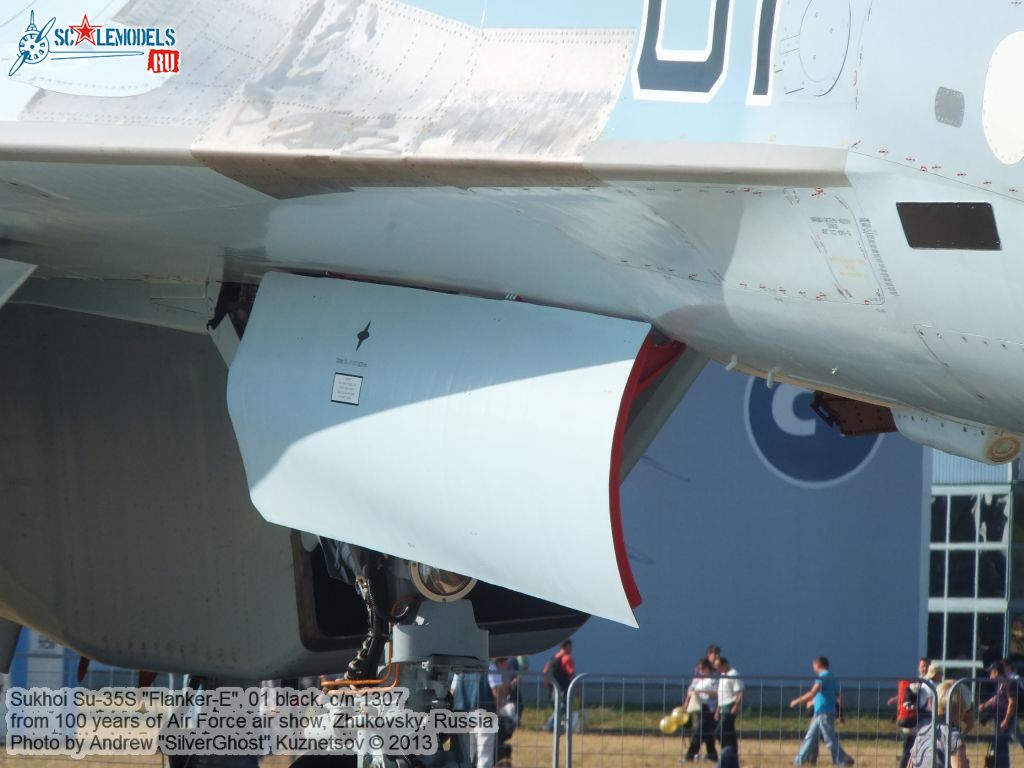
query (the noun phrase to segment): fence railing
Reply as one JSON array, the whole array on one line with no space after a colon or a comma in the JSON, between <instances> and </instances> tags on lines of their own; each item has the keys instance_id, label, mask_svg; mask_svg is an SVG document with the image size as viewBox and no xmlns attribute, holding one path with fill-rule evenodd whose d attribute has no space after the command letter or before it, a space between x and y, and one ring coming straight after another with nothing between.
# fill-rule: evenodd
<instances>
[{"instance_id":1,"label":"fence railing","mask_svg":"<svg viewBox=\"0 0 1024 768\"><path fill-rule=\"evenodd\" d=\"M547 687L542 674L518 671L515 675L515 686L511 698L515 705L515 733L506 740L499 735L497 750L497 764L502 767L511 765L519 768L559 768L562 737L563 733L562 718L555 715L562 710L562 697L557 689Z\"/></svg>"},{"instance_id":2,"label":"fence railing","mask_svg":"<svg viewBox=\"0 0 1024 768\"><path fill-rule=\"evenodd\" d=\"M812 676L798 678L739 675L744 693L737 713L721 711L711 696L706 709L686 711L684 704L692 678L584 673L574 678L567 691L566 767L571 768L653 768L679 762L718 759L724 746L733 745L740 765L761 768L779 768L799 762L804 764L856 761L857 765L873 768L898 768L914 734L895 725L898 678L842 678L837 680L842 717L818 724L822 727L808 738L813 719L803 703L793 708L792 702L809 691L814 682ZM927 714L935 710L935 688L929 681L915 681L923 688L922 701ZM829 753L833 726L838 742L834 755ZM939 754L932 744L932 756Z\"/></svg>"},{"instance_id":3,"label":"fence railing","mask_svg":"<svg viewBox=\"0 0 1024 768\"><path fill-rule=\"evenodd\" d=\"M948 765L953 753L955 740L963 742L966 746L971 764L988 768L1011 768L1010 746L1014 743L1024 744L1018 731L1021 713L1016 711L1016 700L1024 691L1020 686L1021 681L1005 677L994 678L959 678L946 694L944 705L946 716L944 720L946 726L944 751ZM1008 711L1011 698L1014 702L1013 709Z\"/></svg>"},{"instance_id":4,"label":"fence railing","mask_svg":"<svg viewBox=\"0 0 1024 768\"><path fill-rule=\"evenodd\" d=\"M828 746L817 734L805 745L812 720L804 705L790 706L813 686L814 676L796 677L740 675L744 697L734 720L723 718L712 696L707 710L684 707L692 676L641 676L626 674L584 673L575 677L564 694L535 673L520 673L516 690L516 730L498 741L498 765L527 768L657 768L722 756L724 744L734 743L741 768L782 768L800 760L809 764L834 762ZM917 739L913 730L899 727L895 721L899 681L895 678L836 678L842 716L834 724L840 747L834 755L841 763L848 755L861 768L905 768L906 749ZM991 768L1011 768L1002 762L1016 733L1016 721L1002 742L993 738L993 725L977 715L978 706L996 695L996 684L990 679L966 678L955 682L944 703L946 729L930 728L932 766L948 768L955 730L964 743L973 768L986 766L986 755L995 747ZM86 688L137 684L134 672L99 666L89 670L81 683ZM160 757L88 758L88 766L161 765ZM77 680L77 659L49 654L31 654L32 660L59 662L60 675ZM918 679L925 721L938 709L935 685ZM55 760L8 756L0 752L0 763L30 768L52 764ZM970 714L962 725L952 721L958 700ZM1016 681L1006 681L1007 695L1016 696ZM271 768L286 768L288 760L277 758ZM175 681L162 678L156 685L174 685Z\"/></svg>"}]
</instances>

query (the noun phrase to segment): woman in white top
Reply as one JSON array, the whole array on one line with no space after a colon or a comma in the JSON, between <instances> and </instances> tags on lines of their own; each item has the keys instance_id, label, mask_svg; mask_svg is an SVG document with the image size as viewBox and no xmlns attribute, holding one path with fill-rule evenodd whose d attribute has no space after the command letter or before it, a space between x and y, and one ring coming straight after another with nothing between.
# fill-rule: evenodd
<instances>
[{"instance_id":1,"label":"woman in white top","mask_svg":"<svg viewBox=\"0 0 1024 768\"><path fill-rule=\"evenodd\" d=\"M702 658L697 664L694 677L688 689L684 705L692 719L693 733L685 757L686 762L696 760L699 754L701 741L705 746L705 759L709 761L717 761L718 757L715 741L714 698L717 694L717 682L713 676L713 669L707 658Z\"/></svg>"},{"instance_id":2,"label":"woman in white top","mask_svg":"<svg viewBox=\"0 0 1024 768\"><path fill-rule=\"evenodd\" d=\"M937 687L938 709L938 716L927 722L920 727L910 753L909 768L933 768L933 740L937 740L936 745L939 751L939 765L947 765L946 758L948 754L948 768L970 768L965 744L961 731L961 726L965 714L969 709L961 692L963 688L953 689L955 682L947 679ZM949 727L944 723L948 709L949 713Z\"/></svg>"}]
</instances>

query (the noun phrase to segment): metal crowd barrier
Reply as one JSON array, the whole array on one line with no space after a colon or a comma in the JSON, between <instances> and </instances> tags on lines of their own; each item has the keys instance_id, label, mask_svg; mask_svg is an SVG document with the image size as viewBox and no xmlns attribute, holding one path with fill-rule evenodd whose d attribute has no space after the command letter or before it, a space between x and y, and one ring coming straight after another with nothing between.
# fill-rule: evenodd
<instances>
[{"instance_id":1,"label":"metal crowd barrier","mask_svg":"<svg viewBox=\"0 0 1024 768\"><path fill-rule=\"evenodd\" d=\"M539 672L518 672L516 703L517 707L517 727L512 737L507 743L507 758L502 760L502 750L499 744L498 766L503 768L509 765L520 768L558 768L563 730L561 717L554 716L561 710L562 698L556 687L550 688L545 684L544 676Z\"/></svg>"},{"instance_id":2,"label":"metal crowd barrier","mask_svg":"<svg viewBox=\"0 0 1024 768\"><path fill-rule=\"evenodd\" d=\"M672 711L683 704L691 678L584 673L574 678L567 690L566 768L656 768L690 762L686 756L694 744L696 725L678 728L668 735L661 728L662 718L672 718ZM739 674L745 688L741 713L736 720L737 752L741 767L779 768L793 764L811 721L806 708L790 709L789 702L809 690L815 678L811 673L804 677L771 677ZM839 671L837 680L845 723L835 726L841 748L863 768L900 768L907 733L895 724L896 705L889 702L896 698L899 678L844 678ZM819 743L810 763L832 764L831 756L824 744ZM929 711L935 711L936 689L929 681L915 681L925 687ZM698 758L692 762L704 762L707 746L697 733ZM940 750L935 749L933 728L933 765ZM715 749L721 753L720 740L715 738Z\"/></svg>"},{"instance_id":3,"label":"metal crowd barrier","mask_svg":"<svg viewBox=\"0 0 1024 768\"><path fill-rule=\"evenodd\" d=\"M995 696L1000 685L1005 687L1006 695L1016 698L1021 681L1008 678L994 680L988 677L980 678L958 678L947 694L945 723L947 728L946 743L943 751L948 757L952 750L955 712L954 708L958 698L968 709L967 723L961 723L958 730L967 749L968 759L973 768L1009 768L1013 760L1012 753L1015 742L1024 748L1023 734L1018 731L1022 716L1021 712L1016 713L1007 733L1003 734L1006 745L1006 755L1001 760L995 752L995 729L1000 726L997 714L981 707Z\"/></svg>"},{"instance_id":4,"label":"metal crowd barrier","mask_svg":"<svg viewBox=\"0 0 1024 768\"><path fill-rule=\"evenodd\" d=\"M537 672L521 672L517 678L517 727L498 754L499 768L669 768L685 762L697 725L662 728L662 719L671 721L673 710L681 706L692 678L688 676L641 676L621 674L585 673L574 678L563 695ZM739 765L743 768L780 768L793 764L810 722L805 708L791 709L790 701L809 690L815 679L810 672L800 677L740 675L745 690L742 711L736 721ZM900 768L906 734L895 723L898 678L847 678L836 672L845 723L836 726L840 744L860 768ZM992 728L978 724L964 735L972 768L983 768ZM88 758L84 763L88 768L123 766L161 766L161 757ZM89 687L129 684L132 673L100 667L82 683ZM949 697L969 691L974 705L991 695L991 681L967 679L957 681ZM4 756L0 751L0 767L49 768L65 759ZM933 768L948 768L948 742L940 749L935 742L939 729L932 729ZM928 711L936 711L936 687L928 681L917 681L926 690ZM816 760L823 765L832 764L831 756L823 744L818 745ZM263 763L266 768L287 768L289 759L276 756ZM707 743L698 738L699 760L703 761Z\"/></svg>"}]
</instances>

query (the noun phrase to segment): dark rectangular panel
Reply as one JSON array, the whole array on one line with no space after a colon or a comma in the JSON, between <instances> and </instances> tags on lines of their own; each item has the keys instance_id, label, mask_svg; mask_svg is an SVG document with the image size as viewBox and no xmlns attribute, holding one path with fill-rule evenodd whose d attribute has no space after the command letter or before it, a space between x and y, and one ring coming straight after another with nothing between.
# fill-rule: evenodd
<instances>
[{"instance_id":1,"label":"dark rectangular panel","mask_svg":"<svg viewBox=\"0 0 1024 768\"><path fill-rule=\"evenodd\" d=\"M946 550L930 551L929 593L929 597L933 597L940 598L945 597L946 587Z\"/></svg>"},{"instance_id":2,"label":"dark rectangular panel","mask_svg":"<svg viewBox=\"0 0 1024 768\"><path fill-rule=\"evenodd\" d=\"M928 617L928 626L927 653L930 658L935 659L940 659L944 658L943 647L944 623L944 617L942 613L930 613Z\"/></svg>"},{"instance_id":3,"label":"dark rectangular panel","mask_svg":"<svg viewBox=\"0 0 1024 768\"><path fill-rule=\"evenodd\" d=\"M849 437L884 433L897 431L891 411L888 407L857 401L852 399L819 391L816 391L811 407L828 425L838 427L843 435Z\"/></svg>"},{"instance_id":4,"label":"dark rectangular panel","mask_svg":"<svg viewBox=\"0 0 1024 768\"><path fill-rule=\"evenodd\" d=\"M971 598L976 597L975 583L976 579L976 552L971 550L966 551L954 550L949 552L948 569L948 583L947 596Z\"/></svg>"},{"instance_id":5,"label":"dark rectangular panel","mask_svg":"<svg viewBox=\"0 0 1024 768\"><path fill-rule=\"evenodd\" d=\"M946 659L969 660L973 658L974 618L973 613L950 613L947 618L946 637Z\"/></svg>"},{"instance_id":6,"label":"dark rectangular panel","mask_svg":"<svg viewBox=\"0 0 1024 768\"><path fill-rule=\"evenodd\" d=\"M897 208L908 243L914 249L988 250L993 252L1002 249L991 203L932 203L898 202Z\"/></svg>"},{"instance_id":7,"label":"dark rectangular panel","mask_svg":"<svg viewBox=\"0 0 1024 768\"><path fill-rule=\"evenodd\" d=\"M931 536L930 541L933 543L946 543L947 539L947 523L948 497L944 495L932 496L931 509Z\"/></svg>"}]
</instances>

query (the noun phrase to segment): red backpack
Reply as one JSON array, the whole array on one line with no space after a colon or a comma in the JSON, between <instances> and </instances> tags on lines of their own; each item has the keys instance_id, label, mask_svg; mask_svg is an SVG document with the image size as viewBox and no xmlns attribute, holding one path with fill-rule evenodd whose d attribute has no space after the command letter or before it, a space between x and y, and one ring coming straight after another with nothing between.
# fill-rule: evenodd
<instances>
[{"instance_id":1,"label":"red backpack","mask_svg":"<svg viewBox=\"0 0 1024 768\"><path fill-rule=\"evenodd\" d=\"M898 700L896 720L898 726L904 728L911 728L917 725L919 714L917 704L918 699L917 692L911 688L912 681L906 680L901 680L898 685Z\"/></svg>"},{"instance_id":2,"label":"red backpack","mask_svg":"<svg viewBox=\"0 0 1024 768\"><path fill-rule=\"evenodd\" d=\"M545 678L549 685L552 683L558 686L563 693L566 691L571 680L563 664L563 656L556 654L547 663L544 668Z\"/></svg>"}]
</instances>

